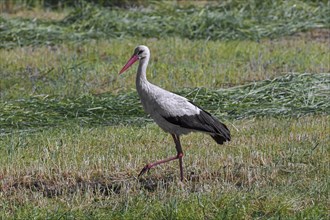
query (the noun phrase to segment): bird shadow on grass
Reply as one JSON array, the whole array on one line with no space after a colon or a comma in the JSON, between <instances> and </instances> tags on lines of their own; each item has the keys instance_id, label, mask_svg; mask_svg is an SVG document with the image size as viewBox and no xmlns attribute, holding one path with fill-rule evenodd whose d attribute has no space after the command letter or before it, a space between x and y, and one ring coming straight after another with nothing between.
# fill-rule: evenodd
<instances>
[{"instance_id":1,"label":"bird shadow on grass","mask_svg":"<svg viewBox=\"0 0 330 220\"><path fill-rule=\"evenodd\" d=\"M142 177L138 179L140 186L139 188L152 192L159 190L168 190L170 187L175 186L175 187L180 186L190 191L195 191L196 184L200 184L206 179L211 179L209 178L205 178L205 174L195 174L197 173L193 171L189 171L186 175L183 181L182 182L180 181L178 176L176 173L158 174L149 174ZM217 178L215 177L211 177L212 180L212 178Z\"/></svg>"},{"instance_id":2,"label":"bird shadow on grass","mask_svg":"<svg viewBox=\"0 0 330 220\"><path fill-rule=\"evenodd\" d=\"M141 189L144 189L150 192L153 192L157 190L158 189L168 189L170 185L174 183L176 179L174 174L160 175L154 174L150 174L152 175L147 175L138 179L139 184Z\"/></svg>"}]
</instances>

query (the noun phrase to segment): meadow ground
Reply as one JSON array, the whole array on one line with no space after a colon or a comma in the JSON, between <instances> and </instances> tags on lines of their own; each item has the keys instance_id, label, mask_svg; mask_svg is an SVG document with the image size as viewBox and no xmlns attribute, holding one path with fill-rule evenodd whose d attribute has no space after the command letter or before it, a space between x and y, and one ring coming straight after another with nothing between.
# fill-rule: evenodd
<instances>
[{"instance_id":1,"label":"meadow ground","mask_svg":"<svg viewBox=\"0 0 330 220\"><path fill-rule=\"evenodd\" d=\"M180 37L158 38L131 37L77 41L70 40L43 45L28 43L19 47L11 43L0 48L0 94L0 218L7 219L277 219L329 219L330 133L330 68L329 29L314 29L306 32L298 32L290 36L278 36L274 39L263 39L259 41L241 39L218 41L195 39L184 39ZM150 47L152 55L148 71L150 81L167 89L185 95L216 115L227 124L232 133L232 141L222 146L217 145L208 135L194 133L183 137L185 182L179 182L178 162L168 163L155 168L139 179L137 175L146 163L175 154L175 149L171 137L160 129L144 114L135 91L135 67L120 77L118 72L138 44L144 44ZM40 13L38 19L62 20L69 12L46 15ZM17 22L16 17L31 19L31 12L19 12L7 16L8 21Z\"/></svg>"}]
</instances>

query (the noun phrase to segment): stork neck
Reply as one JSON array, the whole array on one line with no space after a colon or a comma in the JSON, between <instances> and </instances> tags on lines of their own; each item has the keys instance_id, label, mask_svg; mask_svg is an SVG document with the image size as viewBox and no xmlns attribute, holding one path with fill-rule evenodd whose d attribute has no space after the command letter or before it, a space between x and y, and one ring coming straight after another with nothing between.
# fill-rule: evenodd
<instances>
[{"instance_id":1,"label":"stork neck","mask_svg":"<svg viewBox=\"0 0 330 220\"><path fill-rule=\"evenodd\" d=\"M143 58L139 61L139 64L137 72L136 83L137 87L142 85L144 82L148 82L147 78L146 77L146 70L148 65L149 57L150 56L147 56Z\"/></svg>"}]
</instances>

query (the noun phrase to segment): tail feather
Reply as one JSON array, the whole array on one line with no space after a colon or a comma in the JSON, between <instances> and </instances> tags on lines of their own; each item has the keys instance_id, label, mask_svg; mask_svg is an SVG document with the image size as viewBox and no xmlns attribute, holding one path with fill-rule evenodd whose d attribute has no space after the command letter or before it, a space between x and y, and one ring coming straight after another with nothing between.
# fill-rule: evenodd
<instances>
[{"instance_id":1,"label":"tail feather","mask_svg":"<svg viewBox=\"0 0 330 220\"><path fill-rule=\"evenodd\" d=\"M228 140L222 136L216 134L212 134L210 135L218 144L222 144Z\"/></svg>"},{"instance_id":2,"label":"tail feather","mask_svg":"<svg viewBox=\"0 0 330 220\"><path fill-rule=\"evenodd\" d=\"M203 121L209 125L212 129L208 130L212 133L211 136L217 143L221 144L226 141L230 141L231 137L230 136L230 132L226 125L221 122L216 118L206 111L204 110L203 109L200 115L204 119Z\"/></svg>"}]
</instances>

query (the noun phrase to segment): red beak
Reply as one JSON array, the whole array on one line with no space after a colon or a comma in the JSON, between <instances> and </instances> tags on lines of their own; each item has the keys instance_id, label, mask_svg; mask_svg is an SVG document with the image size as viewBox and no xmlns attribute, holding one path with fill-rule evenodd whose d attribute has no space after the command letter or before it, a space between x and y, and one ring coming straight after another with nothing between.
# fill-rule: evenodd
<instances>
[{"instance_id":1,"label":"red beak","mask_svg":"<svg viewBox=\"0 0 330 220\"><path fill-rule=\"evenodd\" d=\"M140 58L136 55L133 55L121 70L119 73L119 75L123 73L125 71L139 59Z\"/></svg>"}]
</instances>

